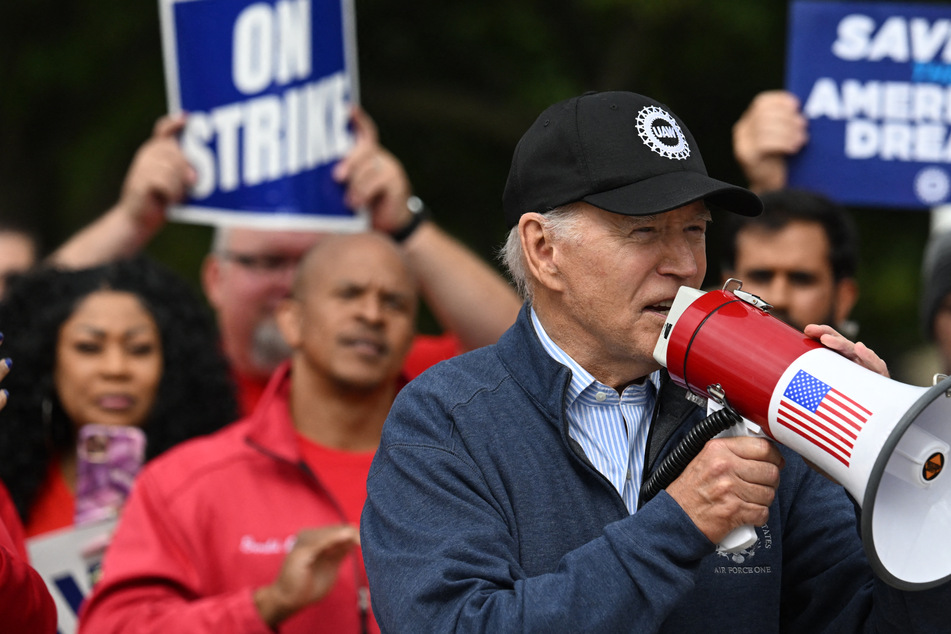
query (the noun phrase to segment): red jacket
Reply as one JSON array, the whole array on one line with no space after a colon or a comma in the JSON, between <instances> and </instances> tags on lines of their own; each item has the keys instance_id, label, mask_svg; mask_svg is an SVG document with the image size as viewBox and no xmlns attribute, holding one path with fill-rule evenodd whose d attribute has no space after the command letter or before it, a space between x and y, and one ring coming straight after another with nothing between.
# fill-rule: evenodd
<instances>
[{"instance_id":1,"label":"red jacket","mask_svg":"<svg viewBox=\"0 0 951 634\"><path fill-rule=\"evenodd\" d=\"M276 579L291 539L301 528L343 523L342 512L310 470L303 465L287 403L289 374L286 364L274 377L252 415L212 435L186 442L147 464L138 477L104 561L102 578L80 612L80 634L129 633L271 633L253 605L252 592ZM357 550L341 563L337 584L325 598L281 623L280 633L356 633L362 631L357 588L367 588L361 553ZM366 612L371 633L379 631L370 611Z\"/></svg>"},{"instance_id":2,"label":"red jacket","mask_svg":"<svg viewBox=\"0 0 951 634\"><path fill-rule=\"evenodd\" d=\"M29 564L24 540L23 527L6 487L0 484L0 620L4 631L43 634L51 634L56 631L57 621L56 607L43 579Z\"/></svg>"}]
</instances>

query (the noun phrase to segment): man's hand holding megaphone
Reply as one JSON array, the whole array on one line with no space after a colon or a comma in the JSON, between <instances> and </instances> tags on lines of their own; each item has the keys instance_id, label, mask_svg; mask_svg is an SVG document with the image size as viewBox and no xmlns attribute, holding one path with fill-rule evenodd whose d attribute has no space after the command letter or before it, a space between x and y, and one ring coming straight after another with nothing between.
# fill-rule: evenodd
<instances>
[{"instance_id":1,"label":"man's hand holding megaphone","mask_svg":"<svg viewBox=\"0 0 951 634\"><path fill-rule=\"evenodd\" d=\"M922 590L951 580L951 553L945 546L951 523L951 481L945 465L951 452L951 378L945 378L928 389L891 381L885 362L864 344L851 342L829 326L810 324L801 332L769 314L770 305L728 281L723 290L707 292L681 287L671 308L653 355L667 370L674 382L707 401L709 414L665 459L642 488L642 504L664 487L706 536L731 553L758 539L750 527L763 526L778 485L783 461L778 445L791 449L815 470L843 486L861 509L858 519L866 554L873 569L886 582L901 589Z\"/></svg>"},{"instance_id":2,"label":"man's hand holding megaphone","mask_svg":"<svg viewBox=\"0 0 951 634\"><path fill-rule=\"evenodd\" d=\"M666 490L688 515L701 532L717 545L733 530L743 525L760 526L766 523L771 505L779 482L784 460L775 444L763 437L742 436L714 439L708 442L696 457ZM828 325L809 324L804 333L857 364L885 377L890 377L886 364L876 353L861 342L852 342ZM806 459L807 464L826 477L833 479L813 462Z\"/></svg>"},{"instance_id":3,"label":"man's hand holding megaphone","mask_svg":"<svg viewBox=\"0 0 951 634\"><path fill-rule=\"evenodd\" d=\"M857 364L885 377L890 377L886 364L876 353L861 342L852 342L839 333L830 326L824 325L808 324L804 330L804 334L817 340L828 348L833 350Z\"/></svg>"},{"instance_id":4,"label":"man's hand holding megaphone","mask_svg":"<svg viewBox=\"0 0 951 634\"><path fill-rule=\"evenodd\" d=\"M780 478L780 472L784 465L784 459L775 444L766 438L746 437L716 438L709 441L678 477L665 490L676 501L702 533L714 544L718 544L733 530L745 525L760 526L766 523Z\"/></svg>"}]
</instances>

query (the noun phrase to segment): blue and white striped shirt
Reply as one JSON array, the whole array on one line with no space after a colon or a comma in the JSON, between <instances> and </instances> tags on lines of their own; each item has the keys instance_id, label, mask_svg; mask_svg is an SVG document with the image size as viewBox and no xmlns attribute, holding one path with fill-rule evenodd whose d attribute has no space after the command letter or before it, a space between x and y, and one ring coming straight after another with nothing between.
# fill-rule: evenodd
<instances>
[{"instance_id":1,"label":"blue and white striped shirt","mask_svg":"<svg viewBox=\"0 0 951 634\"><path fill-rule=\"evenodd\" d=\"M660 380L660 371L653 372L641 385L627 386L619 397L616 390L599 382L587 371L577 363L550 338L532 309L531 314L534 327L541 344L552 358L568 368L572 374L566 397L566 410L569 436L581 446L592 465L609 480L621 496L632 515L636 510L651 415Z\"/></svg>"}]
</instances>

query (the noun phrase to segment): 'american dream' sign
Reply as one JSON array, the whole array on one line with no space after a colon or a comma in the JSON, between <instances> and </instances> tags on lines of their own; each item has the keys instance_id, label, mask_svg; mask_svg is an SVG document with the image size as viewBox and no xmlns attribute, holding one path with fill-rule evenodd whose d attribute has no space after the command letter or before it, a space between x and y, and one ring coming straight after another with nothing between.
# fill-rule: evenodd
<instances>
[{"instance_id":1,"label":"'american dream' sign","mask_svg":"<svg viewBox=\"0 0 951 634\"><path fill-rule=\"evenodd\" d=\"M798 1L791 4L789 46L787 61L787 88L799 97L809 124L809 142L804 150L790 160L790 185L816 190L846 204L906 208L925 208L951 201L951 5L862 2L826 2Z\"/></svg>"}]
</instances>

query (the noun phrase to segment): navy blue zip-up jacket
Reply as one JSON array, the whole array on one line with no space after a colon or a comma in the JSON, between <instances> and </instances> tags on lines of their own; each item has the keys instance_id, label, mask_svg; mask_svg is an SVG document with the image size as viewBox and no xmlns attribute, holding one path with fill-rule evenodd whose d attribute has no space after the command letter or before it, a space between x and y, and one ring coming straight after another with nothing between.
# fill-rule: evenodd
<instances>
[{"instance_id":1,"label":"navy blue zip-up jacket","mask_svg":"<svg viewBox=\"0 0 951 634\"><path fill-rule=\"evenodd\" d=\"M899 592L876 579L867 563L858 534L856 510L844 490L811 470L795 453L782 448L786 463L768 522L757 529L759 542L737 555L720 554L665 491L630 515L616 489L587 462L579 446L569 438L563 404L570 371L547 355L535 335L527 308L498 343L439 364L402 389L384 426L382 440L369 475L368 497L361 521L362 544L373 609L383 632L798 632L947 632L951 615L951 585L922 592ZM686 400L682 389L666 380L658 396L649 440L648 471L704 413Z\"/></svg>"}]
</instances>

